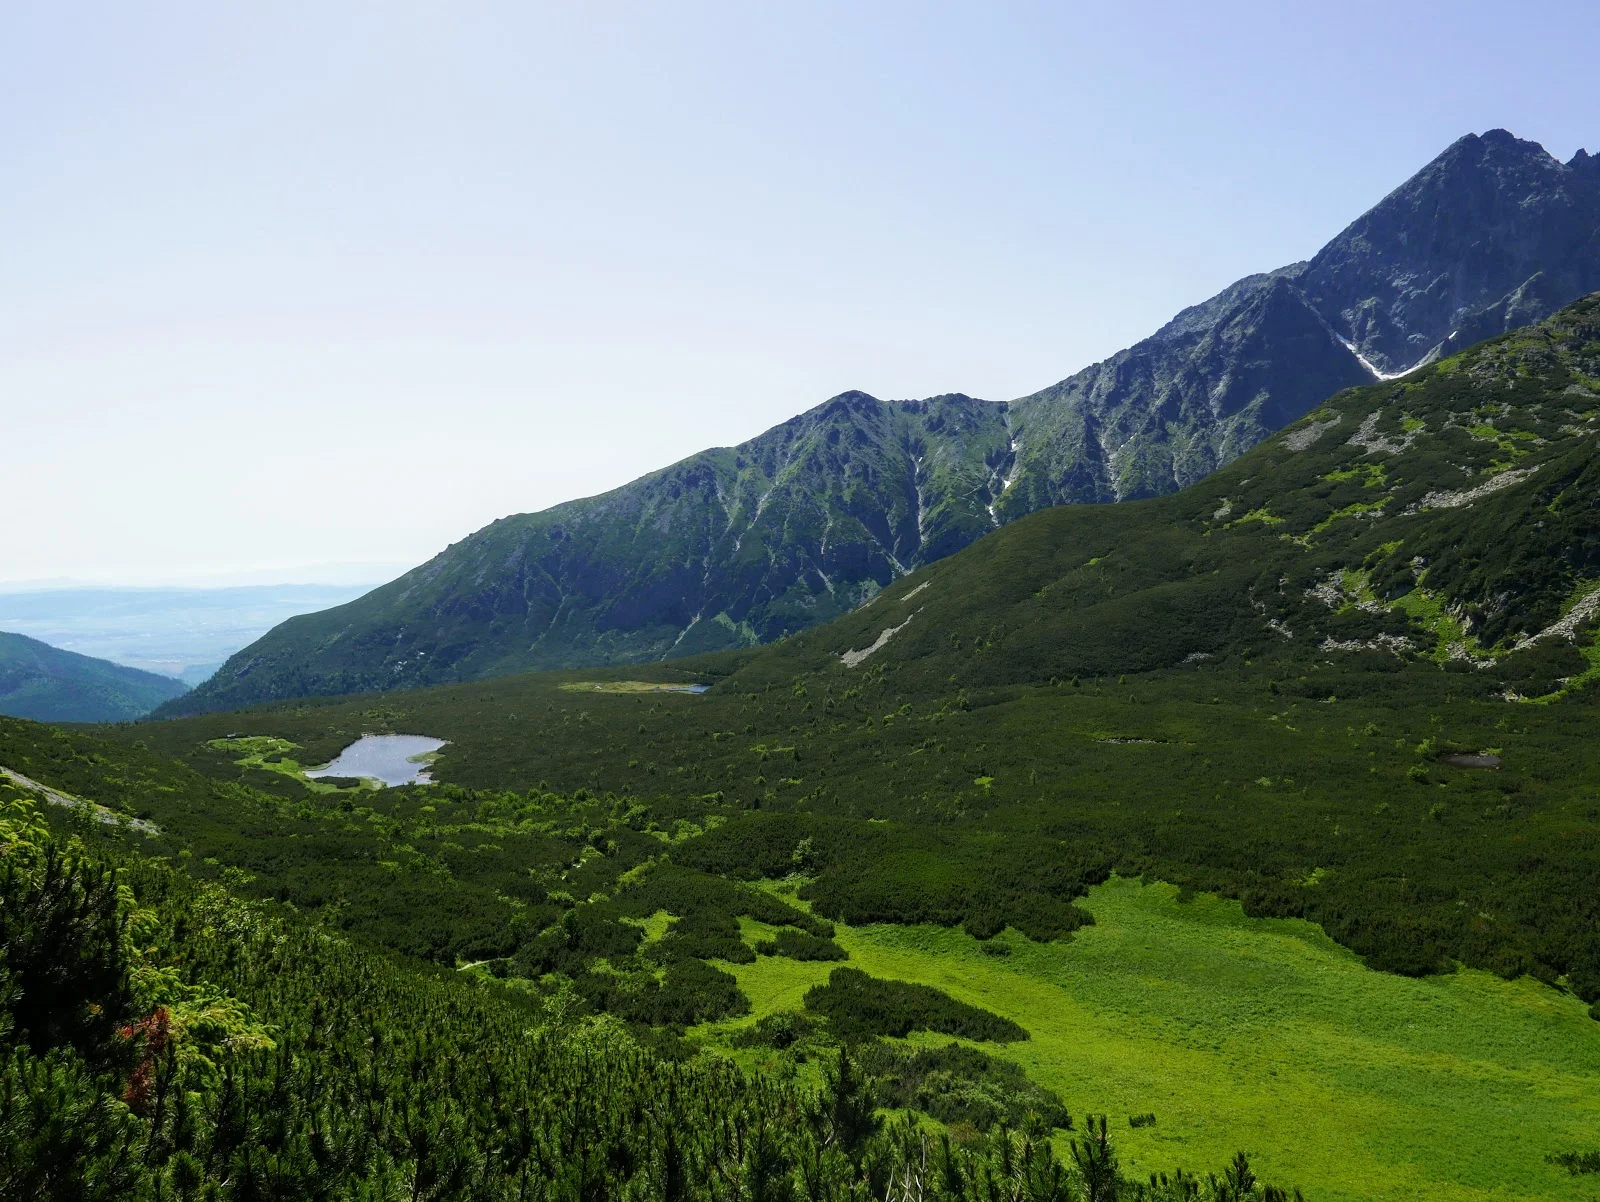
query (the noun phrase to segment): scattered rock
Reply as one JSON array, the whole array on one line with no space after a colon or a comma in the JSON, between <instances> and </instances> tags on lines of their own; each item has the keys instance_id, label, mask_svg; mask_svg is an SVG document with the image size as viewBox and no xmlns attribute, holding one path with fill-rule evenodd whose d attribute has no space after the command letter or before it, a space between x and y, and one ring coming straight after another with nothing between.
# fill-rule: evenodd
<instances>
[{"instance_id":1,"label":"scattered rock","mask_svg":"<svg viewBox=\"0 0 1600 1202\"><path fill-rule=\"evenodd\" d=\"M1308 449L1325 433L1340 424L1343 415L1337 414L1323 421L1313 421L1287 434L1284 439L1284 445L1292 451L1299 452Z\"/></svg>"},{"instance_id":2,"label":"scattered rock","mask_svg":"<svg viewBox=\"0 0 1600 1202\"><path fill-rule=\"evenodd\" d=\"M1464 506L1493 493L1516 484L1537 472L1537 467L1530 468L1509 470L1498 474L1471 489L1458 491L1437 491L1426 494L1418 506L1407 512L1431 509L1446 509Z\"/></svg>"},{"instance_id":3,"label":"scattered rock","mask_svg":"<svg viewBox=\"0 0 1600 1202\"><path fill-rule=\"evenodd\" d=\"M858 650L847 650L838 656L846 667L855 667L886 644L892 636L909 624L916 615L913 613L897 626L884 629L869 647Z\"/></svg>"}]
</instances>

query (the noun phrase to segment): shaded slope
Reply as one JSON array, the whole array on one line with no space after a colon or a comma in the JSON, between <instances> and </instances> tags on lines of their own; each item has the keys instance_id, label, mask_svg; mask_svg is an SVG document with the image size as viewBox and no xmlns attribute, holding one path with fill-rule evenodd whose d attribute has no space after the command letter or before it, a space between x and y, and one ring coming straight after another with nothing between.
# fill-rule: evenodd
<instances>
[{"instance_id":1,"label":"shaded slope","mask_svg":"<svg viewBox=\"0 0 1600 1202\"><path fill-rule=\"evenodd\" d=\"M182 681L56 648L19 634L0 632L0 713L43 721L100 722L130 720L144 715L164 701L182 696L189 690Z\"/></svg>"}]
</instances>

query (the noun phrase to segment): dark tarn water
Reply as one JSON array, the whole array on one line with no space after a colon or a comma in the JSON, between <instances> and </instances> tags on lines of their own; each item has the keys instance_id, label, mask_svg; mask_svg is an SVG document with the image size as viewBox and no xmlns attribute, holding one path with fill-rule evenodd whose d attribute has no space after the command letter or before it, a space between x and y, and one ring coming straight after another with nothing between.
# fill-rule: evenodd
<instances>
[{"instance_id":1,"label":"dark tarn water","mask_svg":"<svg viewBox=\"0 0 1600 1202\"><path fill-rule=\"evenodd\" d=\"M446 741L425 736L411 735L365 735L345 748L336 759L323 768L306 771L306 777L364 777L378 780L387 786L430 782L425 765L415 761L446 746Z\"/></svg>"},{"instance_id":2,"label":"dark tarn water","mask_svg":"<svg viewBox=\"0 0 1600 1202\"><path fill-rule=\"evenodd\" d=\"M1452 766L1467 769L1498 769L1502 761L1498 756L1486 753L1446 753L1438 756L1439 762Z\"/></svg>"}]
</instances>

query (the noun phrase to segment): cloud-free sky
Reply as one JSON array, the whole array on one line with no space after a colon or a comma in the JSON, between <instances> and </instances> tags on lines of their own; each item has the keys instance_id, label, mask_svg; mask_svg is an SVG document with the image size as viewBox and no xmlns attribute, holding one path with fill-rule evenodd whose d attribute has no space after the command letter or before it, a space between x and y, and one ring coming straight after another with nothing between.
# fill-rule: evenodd
<instances>
[{"instance_id":1,"label":"cloud-free sky","mask_svg":"<svg viewBox=\"0 0 1600 1202\"><path fill-rule=\"evenodd\" d=\"M1504 126L1561 156L1600 147L1600 92L1593 83L1600 8L1591 3L827 3L188 3L10 2L0 7L0 393L5 472L0 581L60 577L119 582L344 577L415 563L494 518L602 491L706 446L738 442L849 387L890 399L958 390L997 400L1028 393L1128 344L1241 275L1305 257L1462 133Z\"/></svg>"}]
</instances>

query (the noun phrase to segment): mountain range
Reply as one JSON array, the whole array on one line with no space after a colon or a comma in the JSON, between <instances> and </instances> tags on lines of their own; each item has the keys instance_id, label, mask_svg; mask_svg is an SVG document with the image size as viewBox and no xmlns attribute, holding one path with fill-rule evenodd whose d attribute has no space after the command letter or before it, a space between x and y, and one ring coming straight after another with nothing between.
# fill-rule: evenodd
<instances>
[{"instance_id":1,"label":"mountain range","mask_svg":"<svg viewBox=\"0 0 1600 1202\"><path fill-rule=\"evenodd\" d=\"M1397 378L1487 337L1535 322L1600 286L1600 161L1582 151L1563 164L1537 145L1497 130L1461 138L1304 263L1244 278L1209 300L1182 312L1150 338L1031 396L998 404L957 394L893 403L849 391L739 446L706 451L610 492L492 523L402 577L344 606L288 620L233 657L201 688L162 707L161 715L233 708L281 698L412 687L528 669L645 661L773 641L856 609L905 574L958 551L1001 525L1052 506L1164 496L1202 479L1344 388Z\"/></svg>"},{"instance_id":2,"label":"mountain range","mask_svg":"<svg viewBox=\"0 0 1600 1202\"><path fill-rule=\"evenodd\" d=\"M1223 469L1174 495L1132 503L1056 507L1027 517L889 590L843 619L764 649L732 677L753 692L829 668L892 673L897 689L911 692L1068 681L1153 671L1250 668L1276 678L1272 691L1321 700L1379 692L1402 665L1432 665L1459 676L1463 695L1508 701L1555 700L1600 677L1600 652L1585 635L1600 616L1600 460L1600 293L1532 326L1491 339L1400 379L1343 391Z\"/></svg>"},{"instance_id":3,"label":"mountain range","mask_svg":"<svg viewBox=\"0 0 1600 1202\"><path fill-rule=\"evenodd\" d=\"M21 634L0 631L0 714L49 722L101 722L131 720L142 716L161 703L187 694L189 687L180 680L60 649Z\"/></svg>"}]
</instances>

